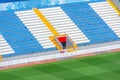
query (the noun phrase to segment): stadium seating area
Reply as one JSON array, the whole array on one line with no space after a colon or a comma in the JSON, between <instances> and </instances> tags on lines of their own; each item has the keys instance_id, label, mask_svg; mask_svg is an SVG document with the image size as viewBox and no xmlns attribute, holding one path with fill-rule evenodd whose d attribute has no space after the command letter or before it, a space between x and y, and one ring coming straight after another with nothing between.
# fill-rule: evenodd
<instances>
[{"instance_id":1,"label":"stadium seating area","mask_svg":"<svg viewBox=\"0 0 120 80\"><path fill-rule=\"evenodd\" d=\"M55 6L51 6L49 9L48 7L39 9L39 10L53 26L59 33L64 34L64 33L68 34L71 38L78 46L82 46L86 45L102 43L116 41L120 39L120 28L116 25L119 25L120 18L115 12L110 5L106 2L79 2L81 3L62 4L64 5ZM7 57L19 55L28 54L46 51L52 50L56 50L55 46L52 43L48 37L53 35L45 25L34 12L33 10L25 10L23 11L1 11L0 14L0 45L0 54L4 56L2 57Z\"/></svg>"},{"instance_id":2,"label":"stadium seating area","mask_svg":"<svg viewBox=\"0 0 120 80\"><path fill-rule=\"evenodd\" d=\"M118 37L120 37L120 28L119 27L120 23L118 22L120 22L120 18L116 12L115 12L113 8L111 8L111 6L106 2L102 2L100 3L93 3L95 4L92 3L90 4L91 6L95 11L95 13L96 11L98 15L99 13L99 15L105 22L105 24L106 22L108 26L115 32ZM99 9L100 8L102 9Z\"/></svg>"},{"instance_id":3,"label":"stadium seating area","mask_svg":"<svg viewBox=\"0 0 120 80\"><path fill-rule=\"evenodd\" d=\"M77 4L66 5L62 5L63 10L68 14L73 21L79 28L80 29L82 30L85 35L89 38L90 42L90 44L97 43L112 41L119 39L116 35L111 29L101 18L97 13L96 15L96 12L87 4L89 3L75 3ZM101 3L100 1L99 3Z\"/></svg>"}]
</instances>

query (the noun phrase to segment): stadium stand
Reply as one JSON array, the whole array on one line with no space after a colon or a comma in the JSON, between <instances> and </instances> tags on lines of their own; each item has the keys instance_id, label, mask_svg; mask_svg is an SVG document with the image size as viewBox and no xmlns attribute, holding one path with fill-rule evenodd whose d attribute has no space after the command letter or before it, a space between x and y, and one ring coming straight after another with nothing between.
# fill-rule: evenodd
<instances>
[{"instance_id":1,"label":"stadium stand","mask_svg":"<svg viewBox=\"0 0 120 80\"><path fill-rule=\"evenodd\" d=\"M89 3L75 3L77 4L66 5L62 5L62 9L68 14L73 21L79 28L80 29L81 29L86 36L87 36L90 41L89 45L90 44L103 42L114 41L112 40L117 40L118 38L116 35L109 27L99 16L88 4ZM71 7L73 8L70 8Z\"/></svg>"},{"instance_id":2,"label":"stadium stand","mask_svg":"<svg viewBox=\"0 0 120 80\"><path fill-rule=\"evenodd\" d=\"M61 34L65 34L69 35L72 40L79 46L102 43L115 41L120 40L119 35L120 37L119 29L120 28L115 25L119 25L120 18L115 12L113 9L107 2L103 1L104 2L82 2L78 3L64 4L56 6L47 7L39 9L39 10L44 16L51 24L57 32ZM0 51L5 51L5 53L0 53L4 58L21 55L29 54L33 53L44 52L54 50L56 50L56 48L49 38L51 36L53 36L53 34L46 26L40 18L35 14L34 10L25 10L21 11L1 11L0 14L0 32L1 36L0 37L0 43L4 43L2 42L1 41L4 39L6 47L10 48L8 49L7 49L0 47ZM101 7L101 9L98 8ZM107 12L102 12L105 11ZM112 20L111 18L112 16Z\"/></svg>"},{"instance_id":3,"label":"stadium stand","mask_svg":"<svg viewBox=\"0 0 120 80\"><path fill-rule=\"evenodd\" d=\"M116 34L119 38L120 36L120 27L119 29L120 22L119 24L120 20L120 17L118 15L110 5L106 2L100 2L102 3L98 2L100 3L92 3L90 4L91 6L96 12L105 22ZM99 9L100 8L102 9Z\"/></svg>"},{"instance_id":4,"label":"stadium stand","mask_svg":"<svg viewBox=\"0 0 120 80\"><path fill-rule=\"evenodd\" d=\"M47 38L53 34L49 31L49 30L39 18L31 9L30 11L28 11L16 12L16 13L23 22L25 25L25 27L26 25L29 30L35 37L43 47L44 48L48 48L55 47L51 42L49 38Z\"/></svg>"}]
</instances>

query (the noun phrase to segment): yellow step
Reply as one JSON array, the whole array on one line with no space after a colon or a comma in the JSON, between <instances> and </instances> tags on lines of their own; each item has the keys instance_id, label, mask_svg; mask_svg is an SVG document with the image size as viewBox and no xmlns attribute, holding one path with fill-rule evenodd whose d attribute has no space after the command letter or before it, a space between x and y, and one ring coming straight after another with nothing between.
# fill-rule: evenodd
<instances>
[{"instance_id":1,"label":"yellow step","mask_svg":"<svg viewBox=\"0 0 120 80\"><path fill-rule=\"evenodd\" d=\"M49 38L54 45L55 45L58 50L62 50L62 49L58 43L54 40L56 38L54 36L50 36Z\"/></svg>"},{"instance_id":2,"label":"yellow step","mask_svg":"<svg viewBox=\"0 0 120 80\"><path fill-rule=\"evenodd\" d=\"M4 60L3 59L1 55L0 56L0 61Z\"/></svg>"},{"instance_id":3,"label":"yellow step","mask_svg":"<svg viewBox=\"0 0 120 80\"><path fill-rule=\"evenodd\" d=\"M117 7L111 0L107 0L107 1L114 9L118 14L120 17L120 11Z\"/></svg>"},{"instance_id":4,"label":"yellow step","mask_svg":"<svg viewBox=\"0 0 120 80\"><path fill-rule=\"evenodd\" d=\"M59 34L52 25L45 17L39 9L35 8L33 8L33 10L36 14L42 21L46 26L46 28L47 26L49 30L56 36L60 35Z\"/></svg>"},{"instance_id":5,"label":"yellow step","mask_svg":"<svg viewBox=\"0 0 120 80\"><path fill-rule=\"evenodd\" d=\"M66 36L66 34L62 34L60 35L55 29L52 25L45 17L42 13L41 11L36 8L33 9L33 10L40 19L46 26L50 31L50 33L51 31L53 35L54 33L54 36L50 36L49 38L54 45L55 45L58 50L62 50L61 46L53 39L57 38L55 37ZM77 44L76 46L75 42L73 47L75 48L72 49L67 50L69 51L74 51L72 50L77 48ZM72 42L73 42L71 38L70 38Z\"/></svg>"}]
</instances>

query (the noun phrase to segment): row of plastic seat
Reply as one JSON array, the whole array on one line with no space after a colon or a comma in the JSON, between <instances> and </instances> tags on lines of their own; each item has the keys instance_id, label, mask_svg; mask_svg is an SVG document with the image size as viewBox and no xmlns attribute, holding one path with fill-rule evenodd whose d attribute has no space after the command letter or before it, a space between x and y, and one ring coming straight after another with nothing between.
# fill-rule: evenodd
<instances>
[{"instance_id":1,"label":"row of plastic seat","mask_svg":"<svg viewBox=\"0 0 120 80\"><path fill-rule=\"evenodd\" d=\"M12 46L12 48L16 49L15 50L15 54L11 56L20 55L23 53L25 54L30 53L31 53L39 51L40 48L41 50L40 45L35 44L34 41L35 43L34 38L33 40L31 36L30 38L31 34L30 36L29 33L24 30L28 30L24 28L27 28L22 24L21 26L21 23L17 17L16 19L16 16L11 13L11 16L8 11L8 13L7 13L6 11L6 15L8 16L2 18L2 21L6 21L6 23L8 19L9 20L8 22L12 23L8 26L11 26L9 29L6 25L5 28L6 26L6 30L2 32L8 31L11 32L12 30L12 34L15 34L11 37L13 38L9 37L10 35L10 33L5 33L8 34L4 36L8 37L10 38L6 40L9 41ZM25 15L22 11L17 13L20 14L23 16L24 16L24 17L21 17L23 19L20 21L25 21L32 22L36 20L37 19L33 18L27 19L27 17L31 17L29 16L28 15L25 19L25 17ZM28 25L30 26L29 28L32 28L30 29L34 30L33 27L31 27L32 26L34 25L35 26L34 27L39 28L37 27L36 26L38 26L38 24L35 24L37 25L33 24ZM43 38L43 39L49 36L44 35L41 37L38 37L40 38L38 39ZM30 14L31 14L30 12L32 11L25 11ZM20 27L15 27L12 25L18 26ZM14 21L10 19L14 19L16 21ZM27 21L31 19L33 21ZM4 26L4 24L1 23L2 26ZM15 43L19 41L21 43ZM44 30L45 29L41 28L40 29ZM11 40L11 39L15 41L14 42L12 41ZM30 39L31 37L31 41L29 41ZM38 30L36 29L35 29L36 31ZM48 46L47 46L48 48L50 47ZM12 55L7 55L10 56ZM33 17L35 17L34 15ZM24 43L24 47L23 45ZM5 54L4 56L6 56Z\"/></svg>"},{"instance_id":2,"label":"row of plastic seat","mask_svg":"<svg viewBox=\"0 0 120 80\"><path fill-rule=\"evenodd\" d=\"M28 12L30 13L27 13L23 11L23 14L22 12L18 13L20 12L17 13L16 11L16 13L18 16L20 18L30 31L35 37L43 47L44 48L48 48L55 47L51 42L49 38L49 36L52 36L52 33L47 29L45 25L33 11L32 10ZM30 21L33 16L34 16L34 20ZM23 17L27 18L27 20L23 19ZM37 27L37 30L35 26L38 26L40 27ZM42 31L41 29L42 27Z\"/></svg>"},{"instance_id":3,"label":"row of plastic seat","mask_svg":"<svg viewBox=\"0 0 120 80\"><path fill-rule=\"evenodd\" d=\"M84 6L78 5L75 9L74 5L75 6L74 4L70 5L72 6L68 5L69 6L68 8L67 6L66 8L67 4L66 5L62 5L62 8L66 13L73 21L83 32L90 40L91 42L89 43L97 43L110 41L117 40L119 39L112 30L113 29L110 29L108 25L101 19L99 15L97 15L97 14L87 3L85 4L84 5ZM80 6L81 8L82 9L77 8ZM69 7L70 7L73 7L71 9ZM105 11L104 9L103 13ZM86 9L87 7L87 11ZM99 10L101 10L100 8ZM80 14L77 14L78 13Z\"/></svg>"},{"instance_id":4,"label":"row of plastic seat","mask_svg":"<svg viewBox=\"0 0 120 80\"><path fill-rule=\"evenodd\" d=\"M5 12L1 12L0 16L2 16L0 19L0 21L2 21L0 24L2 27L1 26L0 30L2 34L5 38L11 47L13 48L14 52L11 52L15 54L2 55L4 56L2 57L7 57L20 55L25 54L35 53L37 52L44 51L44 50L39 43L30 32L27 28L15 14L16 13L12 12L6 11L6 15L1 15ZM9 50L6 51L9 52Z\"/></svg>"},{"instance_id":5,"label":"row of plastic seat","mask_svg":"<svg viewBox=\"0 0 120 80\"><path fill-rule=\"evenodd\" d=\"M106 2L102 3L97 3L97 5L91 4L91 5L93 8L99 15L107 24L108 26L109 24L109 26L116 34L117 35L120 37L120 33L119 35L120 31L120 27L119 29L120 22L120 18L111 6ZM117 25L114 25L112 24L116 24L117 22ZM101 9L98 8L101 7ZM112 15L113 18L111 18ZM96 4L96 3L95 2L95 4ZM105 11L107 12L104 12Z\"/></svg>"},{"instance_id":6,"label":"row of plastic seat","mask_svg":"<svg viewBox=\"0 0 120 80\"><path fill-rule=\"evenodd\" d=\"M15 53L14 52L13 50L4 38L0 33L0 55L11 53Z\"/></svg>"},{"instance_id":7,"label":"row of plastic seat","mask_svg":"<svg viewBox=\"0 0 120 80\"><path fill-rule=\"evenodd\" d=\"M86 45L99 43L112 41L119 40L118 36L116 34L119 34L120 36L119 28L115 26L119 25L119 18L109 9L108 5L104 5L107 3L102 2L104 3L100 3L102 5L98 5L99 3L93 4L95 9L99 10L99 12L104 16L99 16L94 10L94 9L90 7L87 3L78 3L66 4L59 6L61 7L45 8L39 10L43 13L43 14L52 24L57 31L61 33L66 33L79 45ZM10 44L13 49L14 49L15 53L15 54L8 55L4 55L4 57L8 57L13 56L28 54L38 52L51 50L55 50L56 49L51 47L53 47L53 44L50 42L48 37L51 35L52 37L52 34L47 31L49 31L47 28L35 14L32 10L29 10L25 11L18 11L14 13L12 10L12 12L10 11L1 12L0 17L0 25L4 27L0 27L1 34L2 33L5 37L5 38ZM102 9L100 9L96 8L96 5L101 6L106 12L102 11ZM110 29L108 25L109 24L107 24L101 19L106 19L111 27ZM113 32L112 29L113 27L116 32L116 33ZM107 13L107 9L109 13L112 12L111 14L107 14ZM112 21L111 22L112 18L117 20ZM15 14L19 15L19 19L16 15ZM30 34L33 32L35 34ZM75 28L73 31L72 28ZM41 45L42 42L43 48ZM107 17L108 15L109 17L109 18ZM43 34L42 32L43 30ZM87 35L87 39L86 37Z\"/></svg>"},{"instance_id":8,"label":"row of plastic seat","mask_svg":"<svg viewBox=\"0 0 120 80\"><path fill-rule=\"evenodd\" d=\"M59 33L64 34L62 33L67 33L73 40L74 41L77 43L82 43L83 42L82 38L83 40L84 38L84 42L89 42L89 41L84 34L83 35L79 28L77 28L77 27L73 22L66 14L60 7L57 11L57 13L55 9L57 8L53 9L52 7L52 11L50 8L50 10L46 8L44 9L41 10L40 8L40 10L43 14L50 22ZM71 34L79 34L75 36ZM51 16L55 15L54 16L54 17ZM81 36L81 38L78 37ZM82 42L80 42L81 40Z\"/></svg>"}]
</instances>

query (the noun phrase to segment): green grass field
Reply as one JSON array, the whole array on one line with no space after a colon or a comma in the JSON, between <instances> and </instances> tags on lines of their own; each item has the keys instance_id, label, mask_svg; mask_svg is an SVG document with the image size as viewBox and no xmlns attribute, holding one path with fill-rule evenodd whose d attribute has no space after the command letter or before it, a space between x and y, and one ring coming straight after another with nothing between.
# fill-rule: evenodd
<instances>
[{"instance_id":1,"label":"green grass field","mask_svg":"<svg viewBox=\"0 0 120 80\"><path fill-rule=\"evenodd\" d=\"M120 80L120 52L116 52L118 53L103 54L95 56L82 58L78 59L73 59L60 61L46 64L38 65L27 67L19 68L15 69L11 69L2 71L0 71L0 80Z\"/></svg>"}]
</instances>

